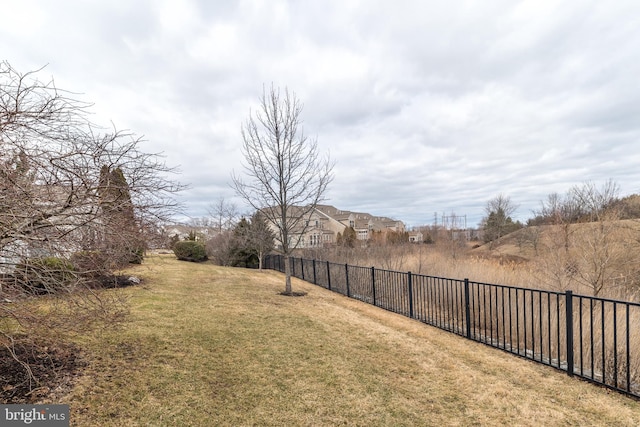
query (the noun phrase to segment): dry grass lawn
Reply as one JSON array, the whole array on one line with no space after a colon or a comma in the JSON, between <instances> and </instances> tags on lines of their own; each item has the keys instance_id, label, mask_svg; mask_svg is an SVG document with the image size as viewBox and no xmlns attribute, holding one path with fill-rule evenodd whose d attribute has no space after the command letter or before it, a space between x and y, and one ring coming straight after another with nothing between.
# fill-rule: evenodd
<instances>
[{"instance_id":1,"label":"dry grass lawn","mask_svg":"<svg viewBox=\"0 0 640 427\"><path fill-rule=\"evenodd\" d=\"M72 411L72 425L93 426L264 426L369 426L571 425L640 426L640 402L572 378L558 371L538 365L294 279L294 290L309 292L305 297L286 297L278 294L285 287L282 274L180 262L167 257L154 257L134 271L145 279L145 286L123 290L130 296L131 317L120 330L103 331L79 338L89 365L71 393L56 403L69 403Z\"/></svg>"}]
</instances>

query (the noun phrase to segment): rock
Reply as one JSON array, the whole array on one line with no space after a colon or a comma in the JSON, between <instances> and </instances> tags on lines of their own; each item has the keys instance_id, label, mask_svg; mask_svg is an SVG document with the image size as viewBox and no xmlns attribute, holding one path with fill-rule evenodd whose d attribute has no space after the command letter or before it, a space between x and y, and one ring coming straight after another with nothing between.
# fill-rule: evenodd
<instances>
[{"instance_id":1,"label":"rock","mask_svg":"<svg viewBox=\"0 0 640 427\"><path fill-rule=\"evenodd\" d=\"M137 285L141 283L141 279L135 276L129 276L127 280L132 285Z\"/></svg>"}]
</instances>

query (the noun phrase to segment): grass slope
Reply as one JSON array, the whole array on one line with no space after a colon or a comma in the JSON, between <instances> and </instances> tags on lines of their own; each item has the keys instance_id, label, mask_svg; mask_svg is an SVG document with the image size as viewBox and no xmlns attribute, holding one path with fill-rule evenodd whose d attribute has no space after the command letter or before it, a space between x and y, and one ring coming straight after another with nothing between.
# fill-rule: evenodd
<instances>
[{"instance_id":1,"label":"grass slope","mask_svg":"<svg viewBox=\"0 0 640 427\"><path fill-rule=\"evenodd\" d=\"M640 425L640 403L518 358L294 279L294 290L309 292L304 298L279 296L285 282L280 274L181 262L166 258L152 258L134 271L146 279L146 286L124 290L130 295L132 310L130 321L120 330L91 334L82 339L89 365L71 393L60 402L72 405L72 425L95 426L196 426L291 425L299 426L448 425Z\"/></svg>"},{"instance_id":2,"label":"grass slope","mask_svg":"<svg viewBox=\"0 0 640 427\"><path fill-rule=\"evenodd\" d=\"M531 226L517 230L502 237L491 243L486 243L472 250L471 253L477 255L489 255L506 257L506 259L519 260L535 259L539 256L534 249L531 242L531 234L537 234L539 241L543 242L554 239L561 231L561 226L543 225L539 226ZM614 221L607 223L611 228L612 225L621 230L627 230L627 232L637 235L640 233L640 219L627 219ZM575 235L582 233L589 233L589 230L599 225L597 223L577 223L569 225L572 241L575 240Z\"/></svg>"}]
</instances>

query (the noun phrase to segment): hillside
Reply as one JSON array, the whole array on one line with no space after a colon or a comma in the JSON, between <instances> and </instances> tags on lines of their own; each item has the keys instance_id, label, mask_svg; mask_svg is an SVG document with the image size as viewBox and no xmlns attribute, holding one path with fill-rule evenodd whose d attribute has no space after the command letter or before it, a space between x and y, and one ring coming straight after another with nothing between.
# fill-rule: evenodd
<instances>
[{"instance_id":1,"label":"hillside","mask_svg":"<svg viewBox=\"0 0 640 427\"><path fill-rule=\"evenodd\" d=\"M502 237L493 242L483 244L471 251L472 254L483 257L504 257L515 260L524 261L532 260L536 258L540 255L540 251L536 251L533 239L536 238L540 242L549 241L557 237L557 234L562 231L557 226L545 225L539 226L531 226L523 228ZM615 228L637 234L637 241L640 242L640 219L627 219L607 223L608 228ZM597 227L597 223L580 223L569 225L569 232L574 236L593 232L594 227Z\"/></svg>"}]
</instances>

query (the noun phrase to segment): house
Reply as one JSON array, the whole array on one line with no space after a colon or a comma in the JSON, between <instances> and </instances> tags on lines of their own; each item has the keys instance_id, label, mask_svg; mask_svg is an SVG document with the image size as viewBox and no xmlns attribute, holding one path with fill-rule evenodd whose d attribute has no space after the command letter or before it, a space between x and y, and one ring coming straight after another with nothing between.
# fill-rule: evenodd
<instances>
[{"instance_id":1,"label":"house","mask_svg":"<svg viewBox=\"0 0 640 427\"><path fill-rule=\"evenodd\" d=\"M336 243L338 234L343 234L347 227L351 227L355 230L358 241L366 241L370 239L373 231L382 232L388 231L405 232L404 222L385 217L379 217L366 213L340 210L330 205L318 205L311 210L293 207L291 212L293 217L300 215L305 216L292 231L289 243L300 248L308 248L329 246ZM277 227L272 224L271 228L277 233ZM276 246L281 245L276 241Z\"/></svg>"},{"instance_id":2,"label":"house","mask_svg":"<svg viewBox=\"0 0 640 427\"><path fill-rule=\"evenodd\" d=\"M422 234L419 230L417 231L410 231L409 234L409 242L414 243L422 243L424 239L423 232Z\"/></svg>"},{"instance_id":3,"label":"house","mask_svg":"<svg viewBox=\"0 0 640 427\"><path fill-rule=\"evenodd\" d=\"M160 227L160 233L169 238L177 236L179 240L186 240L191 233L195 233L197 240L207 240L213 236L218 232L214 227L193 226L182 224L171 224Z\"/></svg>"}]
</instances>

